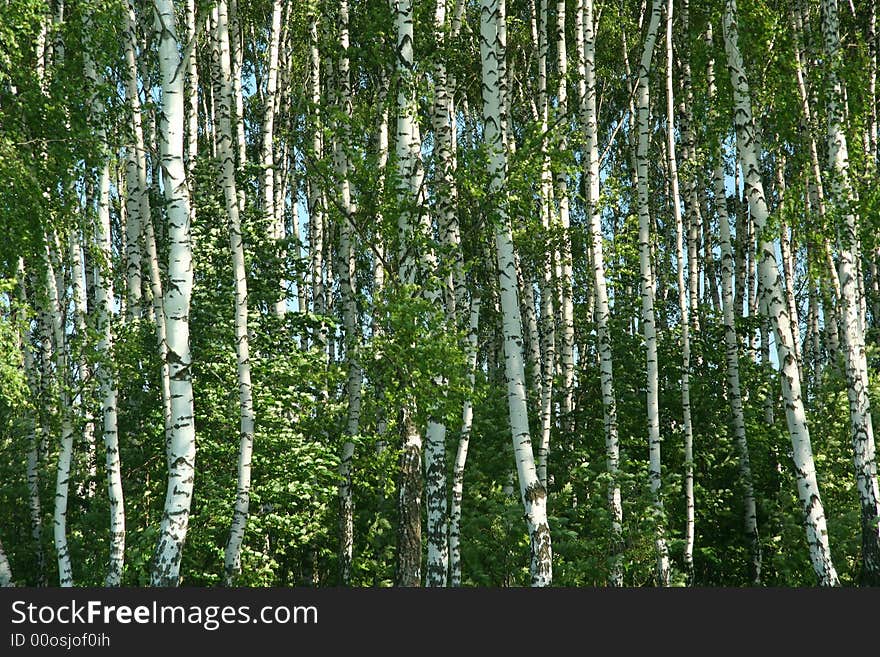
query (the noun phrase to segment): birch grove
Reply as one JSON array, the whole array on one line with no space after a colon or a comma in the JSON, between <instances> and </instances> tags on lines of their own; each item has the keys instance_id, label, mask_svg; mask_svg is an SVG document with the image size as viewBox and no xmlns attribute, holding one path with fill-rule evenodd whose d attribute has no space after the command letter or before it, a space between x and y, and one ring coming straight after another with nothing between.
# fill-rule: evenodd
<instances>
[{"instance_id":1,"label":"birch grove","mask_svg":"<svg viewBox=\"0 0 880 657\"><path fill-rule=\"evenodd\" d=\"M880 246L877 221L878 127L876 4L810 0L788 8L729 0L624 2L601 0L310 0L306 2L25 0L5 3L0 32L0 203L0 471L0 586L536 586L875 586L880 572L880 502L872 411L877 404Z\"/></svg>"}]
</instances>

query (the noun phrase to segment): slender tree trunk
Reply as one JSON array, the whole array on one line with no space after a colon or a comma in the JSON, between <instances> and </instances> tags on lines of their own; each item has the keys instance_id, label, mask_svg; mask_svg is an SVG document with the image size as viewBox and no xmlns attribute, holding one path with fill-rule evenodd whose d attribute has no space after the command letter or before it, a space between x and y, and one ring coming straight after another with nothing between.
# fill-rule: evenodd
<instances>
[{"instance_id":1,"label":"slender tree trunk","mask_svg":"<svg viewBox=\"0 0 880 657\"><path fill-rule=\"evenodd\" d=\"M323 268L324 236L324 203L323 192L315 174L308 178L309 237L312 310L316 315L323 316L326 310ZM321 106L321 63L318 39L319 16L315 8L310 5L307 16L309 36L309 94L311 103L309 121L309 129L312 134L312 143L309 155L315 166L323 157L323 122ZM325 348L327 330L326 325L322 320L319 340L320 348Z\"/></svg>"},{"instance_id":2,"label":"slender tree trunk","mask_svg":"<svg viewBox=\"0 0 880 657\"><path fill-rule=\"evenodd\" d=\"M99 335L97 349L100 356L96 369L101 400L103 423L103 437L106 455L107 486L110 509L110 559L105 583L107 587L121 586L125 547L125 519L118 434L117 404L118 393L112 365L113 355L111 323L112 308L114 297L111 272L112 252L110 229L110 169L109 155L104 154L99 168L98 195L98 217L95 231L99 256L95 269L96 328ZM91 114L97 117L104 117L104 104L99 91L103 83L103 76L98 75L90 53L87 48L84 64L86 78L90 81L93 91L89 102ZM107 140L104 128L99 124L96 133L103 149L107 149ZM91 21L89 16L86 20L87 28ZM136 280L139 288L139 275Z\"/></svg>"},{"instance_id":3,"label":"slender tree trunk","mask_svg":"<svg viewBox=\"0 0 880 657\"><path fill-rule=\"evenodd\" d=\"M609 325L610 311L605 271L603 239L600 210L598 206L600 189L595 61L596 29L593 0L579 0L575 16L580 88L581 120L585 132L586 202L589 219L591 261L593 266L593 283L595 291L595 316L599 357L605 443L606 467L609 475L608 500L611 516L612 564L608 582L615 587L623 586L622 539L623 513L619 480L619 448L617 412L613 381L613 357Z\"/></svg>"},{"instance_id":4,"label":"slender tree trunk","mask_svg":"<svg viewBox=\"0 0 880 657\"><path fill-rule=\"evenodd\" d=\"M342 308L345 342L345 353L348 369L346 388L348 402L346 432L347 437L343 445L339 468L340 538L340 577L343 584L350 584L353 553L353 519L352 464L355 447L354 440L360 432L361 398L363 376L358 355L360 344L360 324L357 311L354 242L352 226L354 207L352 202L349 175L350 165L347 152L350 140L350 123L352 115L351 87L349 65L349 13L348 0L340 0L338 6L338 22L340 45L340 54L337 87L341 108L342 120L337 129L335 156L335 166L339 184L339 207L344 215L340 224L340 243L338 263L338 278L342 295Z\"/></svg>"},{"instance_id":5,"label":"slender tree trunk","mask_svg":"<svg viewBox=\"0 0 880 657\"><path fill-rule=\"evenodd\" d=\"M842 308L843 312L842 333L845 352L845 369L850 411L851 435L857 486L861 508L862 538L862 567L860 581L866 585L880 585L880 491L878 487L876 455L869 396L869 383L861 305L864 295L859 286L860 272L859 218L856 213L856 201L850 178L848 150L843 111L844 89L838 72L842 63L841 59L837 0L823 0L822 23L828 76L827 105L827 136L831 200L840 215L837 225Z\"/></svg>"},{"instance_id":6,"label":"slender tree trunk","mask_svg":"<svg viewBox=\"0 0 880 657\"><path fill-rule=\"evenodd\" d=\"M473 404L470 394L465 399L462 415L462 426L453 469L452 501L450 513L449 538L450 586L455 587L461 586L461 563L460 530L463 496L464 472L473 422ZM474 296L471 301L470 321L467 342L468 374L469 392L473 393L478 351L478 334L481 300L479 296Z\"/></svg>"},{"instance_id":7,"label":"slender tree trunk","mask_svg":"<svg viewBox=\"0 0 880 657\"><path fill-rule=\"evenodd\" d=\"M559 347L562 392L561 407L563 426L567 434L571 435L574 430L573 418L575 373L574 366L574 317L573 294L573 267L571 245L568 175L564 168L559 168L556 173L555 185L558 202L558 223L561 234L561 243L556 254L556 277L559 290L557 306L560 312L561 336ZM568 69L566 35L566 0L557 0L556 19L557 67L558 84L557 99L559 115L556 120L562 125L557 147L562 153L568 150L566 132L568 120L567 97L567 83Z\"/></svg>"},{"instance_id":8,"label":"slender tree trunk","mask_svg":"<svg viewBox=\"0 0 880 657\"><path fill-rule=\"evenodd\" d=\"M556 345L555 319L553 293L553 252L549 249L538 257L540 269L539 283L540 303L540 354L541 391L539 396L540 408L540 438L537 451L537 474L543 486L547 486L547 467L552 419L553 384L555 377ZM550 105L548 90L547 62L549 46L548 39L548 0L539 0L537 23L537 102L540 119L540 150L541 162L539 210L543 232L549 236L554 212L554 194L550 155L549 123ZM509 121L509 107L507 115Z\"/></svg>"},{"instance_id":9,"label":"slender tree trunk","mask_svg":"<svg viewBox=\"0 0 880 657\"><path fill-rule=\"evenodd\" d=\"M55 502L53 518L54 532L54 540L59 572L59 587L70 587L74 584L67 532L67 519L69 484L73 446L73 428L70 412L70 400L67 364L67 347L63 322L63 309L55 267L53 263L52 247L48 242L45 246L45 280L47 295L49 322L54 340L55 371L59 389L59 410L61 426L60 447L56 473ZM57 244L57 239L53 231L49 239Z\"/></svg>"},{"instance_id":10,"label":"slender tree trunk","mask_svg":"<svg viewBox=\"0 0 880 657\"><path fill-rule=\"evenodd\" d=\"M798 495L802 506L811 561L820 584L828 586L839 585L837 574L832 563L824 509L820 498L812 450L801 391L800 369L792 351L792 329L780 283L774 245L762 238L760 246L761 256L759 263L762 296L773 326L778 359L781 369L782 387L797 479ZM760 174L758 159L758 147L752 115L749 88L738 45L735 0L728 0L724 17L724 36L729 70L734 91L735 110L734 115L739 157L743 169L750 211L755 220L758 234L762 236L769 215Z\"/></svg>"},{"instance_id":11,"label":"slender tree trunk","mask_svg":"<svg viewBox=\"0 0 880 657\"><path fill-rule=\"evenodd\" d=\"M216 30L213 41L217 86L216 92L218 115L218 155L220 159L219 186L223 189L230 237L230 248L235 294L235 308L234 319L237 361L237 374L239 394L240 437L236 496L228 541L225 548L224 568L226 584L231 586L241 571L241 546L243 542L248 518L251 481L251 468L255 423L249 354L248 313L248 291L241 223L235 174L235 153L233 149L233 92L228 13L226 0L220 0L215 10Z\"/></svg>"},{"instance_id":12,"label":"slender tree trunk","mask_svg":"<svg viewBox=\"0 0 880 657\"><path fill-rule=\"evenodd\" d=\"M88 315L82 247L79 228L75 228L70 234L70 255L72 274L72 283L71 287L73 295L76 333L84 346L80 348L78 367L78 382L79 392L75 400L75 412L84 414L83 441L85 449L86 482L78 486L78 494L87 499L93 499L96 492L97 471L95 438L94 434L95 424L90 405L84 398L92 375L92 370L85 353L88 342L86 320Z\"/></svg>"},{"instance_id":13,"label":"slender tree trunk","mask_svg":"<svg viewBox=\"0 0 880 657\"><path fill-rule=\"evenodd\" d=\"M152 586L177 586L180 581L180 566L192 499L196 452L189 330L189 313L193 282L192 249L190 230L190 197L184 165L184 81L181 71L181 52L174 7L170 0L154 0L155 28L159 42L159 65L162 89L161 157L163 186L167 203L168 263L169 284L163 300L167 350L165 358L169 370L171 410L171 425L168 441L168 486L151 577Z\"/></svg>"},{"instance_id":14,"label":"slender tree trunk","mask_svg":"<svg viewBox=\"0 0 880 657\"><path fill-rule=\"evenodd\" d=\"M285 239L285 227L282 213L276 209L276 184L276 171L274 137L275 116L280 104L278 93L279 52L282 27L282 15L283 5L282 0L273 0L267 72L266 90L264 102L264 112L262 124L262 165L263 171L262 196L264 220L269 228L271 237L278 243ZM280 298L276 301L274 309L277 316L281 317L285 316L287 303L285 282L281 280Z\"/></svg>"},{"instance_id":15,"label":"slender tree trunk","mask_svg":"<svg viewBox=\"0 0 880 657\"><path fill-rule=\"evenodd\" d=\"M684 227L682 218L675 144L675 125L673 81L673 0L668 0L666 14L666 81L667 109L667 161L671 187L671 200L676 230L676 249L678 300L681 317L681 339L682 357L681 390L684 440L685 472L685 501L686 505L684 563L689 583L693 583L694 569L693 560L695 511L693 461L693 431L690 396L690 309L696 311L696 297L692 288L690 299L692 306L688 308L688 290L685 285L684 246ZM696 269L696 249L689 250L693 240L688 239L689 248L688 269L692 274ZM695 279L691 276L690 281L692 285Z\"/></svg>"},{"instance_id":16,"label":"slender tree trunk","mask_svg":"<svg viewBox=\"0 0 880 657\"><path fill-rule=\"evenodd\" d=\"M648 179L649 105L649 76L662 8L662 0L654 0L639 69L637 99L638 115L637 182L642 313L642 329L646 347L647 383L647 417L650 461L649 470L650 485L658 515L656 527L657 571L657 581L660 586L669 586L670 570L663 518L663 505L661 495L661 441L659 421L657 340L654 306L655 283L651 259L651 247Z\"/></svg>"},{"instance_id":17,"label":"slender tree trunk","mask_svg":"<svg viewBox=\"0 0 880 657\"><path fill-rule=\"evenodd\" d=\"M547 514L546 490L538 478L530 438L522 348L522 326L517 291L513 243L504 194L507 167L503 128L506 124L503 101L507 83L505 76L499 74L499 64L505 60L506 44L499 33L506 22L503 0L482 0L480 16L480 46L481 50L484 138L489 150L490 198L494 199L495 237L503 325L505 368L507 384L509 415L521 495L530 538L531 556L531 580L533 586L549 586L552 581L552 546Z\"/></svg>"}]
</instances>

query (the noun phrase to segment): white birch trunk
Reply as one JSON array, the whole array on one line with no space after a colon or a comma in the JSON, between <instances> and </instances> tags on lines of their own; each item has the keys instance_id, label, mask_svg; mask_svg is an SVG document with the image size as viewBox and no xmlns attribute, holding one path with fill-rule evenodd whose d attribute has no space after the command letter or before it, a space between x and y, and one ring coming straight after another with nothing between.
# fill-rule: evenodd
<instances>
[{"instance_id":1,"label":"white birch trunk","mask_svg":"<svg viewBox=\"0 0 880 657\"><path fill-rule=\"evenodd\" d=\"M462 425L453 471L452 499L450 513L449 534L450 587L461 587L461 562L460 529L463 497L464 473L473 421L473 400L468 396L464 403L462 414ZM474 390L478 350L478 334L481 299L476 295L472 297L467 346L469 393Z\"/></svg>"},{"instance_id":2,"label":"white birch trunk","mask_svg":"<svg viewBox=\"0 0 880 657\"><path fill-rule=\"evenodd\" d=\"M842 311L843 316L842 329L854 464L861 509L862 541L862 562L861 583L869 585L880 585L880 491L878 487L876 453L869 396L869 380L865 346L865 328L861 313L864 294L860 289L860 271L859 218L856 213L856 201L850 178L847 138L844 128L844 88L838 72L842 63L841 59L837 0L823 0L822 29L827 60L828 88L826 97L828 122L827 135L831 199L840 217L837 224Z\"/></svg>"},{"instance_id":3,"label":"white birch trunk","mask_svg":"<svg viewBox=\"0 0 880 657\"><path fill-rule=\"evenodd\" d=\"M496 228L495 237L503 326L505 365L510 423L521 495L530 539L531 557L531 580L533 586L549 586L552 582L552 547L547 515L546 490L537 476L529 429L522 346L522 326L517 290L513 243L504 194L507 164L502 128L506 123L502 100L505 94L507 81L499 72L499 64L505 60L506 43L499 36L500 28L507 23L502 0L482 0L480 18L480 47L481 51L484 139L489 149L490 199L494 197Z\"/></svg>"},{"instance_id":4,"label":"white birch trunk","mask_svg":"<svg viewBox=\"0 0 880 657\"><path fill-rule=\"evenodd\" d=\"M165 360L168 365L170 386L171 426L168 438L168 486L151 577L152 586L177 586L180 581L180 564L188 526L194 479L196 453L189 331L189 312L193 283L192 250L190 231L190 197L184 165L184 76L180 74L182 66L174 4L169 0L154 0L155 29L159 43L159 63L162 91L161 157L163 186L167 203L168 263L169 284L163 300L167 349Z\"/></svg>"},{"instance_id":5,"label":"white birch trunk","mask_svg":"<svg viewBox=\"0 0 880 657\"><path fill-rule=\"evenodd\" d=\"M324 201L321 186L316 176L308 176L309 237L311 290L312 300L312 310L317 315L323 315L326 309L325 302L323 270L324 232ZM318 28L319 18L315 9L310 7L307 15L309 36L309 95L311 103L309 121L309 128L312 134L311 152L309 154L316 164L323 156L323 124L321 106L321 62L318 44ZM326 326L322 321L319 341L322 349L326 339Z\"/></svg>"},{"instance_id":6,"label":"white birch trunk","mask_svg":"<svg viewBox=\"0 0 880 657\"><path fill-rule=\"evenodd\" d=\"M198 114L199 82L198 75L196 33L196 0L186 0L186 25L187 45L191 44L186 61L187 75L186 79L187 89L187 103L186 107L187 115L186 156L186 161L188 173L192 173L198 152ZM191 209L193 219L195 216L194 204Z\"/></svg>"},{"instance_id":7,"label":"white birch trunk","mask_svg":"<svg viewBox=\"0 0 880 657\"><path fill-rule=\"evenodd\" d=\"M339 281L342 298L342 309L345 338L345 354L348 370L346 388L348 401L346 431L347 437L343 445L339 468L340 540L340 574L343 585L350 585L353 554L353 519L352 464L355 447L354 441L360 430L361 401L363 376L358 354L360 343L360 326L357 308L353 220L354 208L349 177L350 164L347 151L350 141L350 125L352 113L349 49L349 11L348 0L339 0L338 19L340 52L337 89L342 112L342 119L337 127L335 154L335 167L338 178L340 211L344 214L340 227L340 241L338 261Z\"/></svg>"},{"instance_id":8,"label":"white birch trunk","mask_svg":"<svg viewBox=\"0 0 880 657\"><path fill-rule=\"evenodd\" d=\"M581 121L584 128L586 173L586 202L589 219L590 248L595 294L595 316L600 366L606 468L609 475L608 500L611 517L612 564L609 575L609 584L616 587L623 586L622 550L623 513L619 477L619 448L617 412L613 381L613 360L609 327L610 309L605 271L603 238L600 211L598 205L600 189L595 60L596 30L593 0L579 0L575 18L578 53L578 71Z\"/></svg>"},{"instance_id":9,"label":"white birch trunk","mask_svg":"<svg viewBox=\"0 0 880 657\"><path fill-rule=\"evenodd\" d=\"M661 495L661 441L659 420L657 343L654 305L655 283L651 259L651 246L648 179L649 109L649 78L662 7L662 0L654 0L644 44L639 69L637 96L638 142L636 154L642 315L642 329L646 347L647 389L647 417L649 445L649 479L657 514L655 543L657 552L657 581L660 586L668 586L670 577L669 559L663 517L663 507Z\"/></svg>"},{"instance_id":10,"label":"white birch trunk","mask_svg":"<svg viewBox=\"0 0 880 657\"><path fill-rule=\"evenodd\" d=\"M45 279L48 307L47 311L54 342L55 370L59 388L59 406L61 425L60 447L56 472L55 501L53 516L53 533L59 573L59 587L71 587L74 583L67 534L67 517L69 484L73 446L73 429L70 413L69 383L67 379L67 349L61 299L50 245L46 243L45 248ZM56 236L52 233L50 239L56 242Z\"/></svg>"},{"instance_id":11,"label":"white birch trunk","mask_svg":"<svg viewBox=\"0 0 880 657\"><path fill-rule=\"evenodd\" d=\"M691 357L690 332L690 310L696 311L696 290L685 286L684 246L684 226L682 217L678 170L675 146L675 112L673 82L673 27L674 5L673 0L668 0L666 14L666 40L667 160L671 189L671 201L676 231L676 249L678 302L681 315L681 344L682 354L681 393L684 441L685 497L686 510L685 525L684 565L689 582L693 583L693 555L695 536L695 512L693 458L693 431L690 396L690 361ZM691 275L696 271L696 248L689 252L688 269ZM694 277L690 276L690 284L694 286ZM688 305L688 291L690 295L691 308ZM689 248L695 242L688 239Z\"/></svg>"},{"instance_id":12,"label":"white birch trunk","mask_svg":"<svg viewBox=\"0 0 880 657\"><path fill-rule=\"evenodd\" d=\"M566 433L571 435L574 430L572 413L574 409L574 384L575 380L574 359L574 316L573 293L573 268L571 247L568 175L561 167L556 174L556 194L558 201L558 220L561 231L561 243L556 255L556 277L559 290L559 299L558 303L561 328L561 338L558 351L562 378L561 385L562 389L561 410L563 426ZM566 0L557 0L556 18L557 68L558 81L557 98L559 115L556 120L561 123L561 134L557 146L563 152L569 149L566 136L568 120L567 95L567 84L568 68L566 34Z\"/></svg>"},{"instance_id":13,"label":"white birch trunk","mask_svg":"<svg viewBox=\"0 0 880 657\"><path fill-rule=\"evenodd\" d=\"M96 367L96 373L101 401L103 434L106 458L107 489L110 509L110 556L105 585L109 587L121 586L125 547L125 519L118 434L117 405L118 393L112 365L112 341L111 320L114 297L111 271L112 253L110 229L110 185L109 158L106 154L102 159L99 169L98 194L98 213L95 233L99 255L95 270L96 327L98 334L97 350L100 357ZM104 104L99 91L104 77L98 75L90 53L87 48L84 62L85 76L90 81L93 90L89 103L92 116L104 117ZM107 149L106 132L100 123L96 131L102 147ZM92 20L87 16L86 23L87 29ZM127 271L127 279L130 283L133 277ZM139 275L136 279L139 290Z\"/></svg>"},{"instance_id":14,"label":"white birch trunk","mask_svg":"<svg viewBox=\"0 0 880 657\"><path fill-rule=\"evenodd\" d=\"M94 431L95 427L94 418L88 403L83 400L87 385L91 377L91 367L85 355L85 348L81 348L78 366L78 382L79 392L74 401L74 412L84 414L83 439L85 450L86 482L78 485L78 494L88 499L92 499L96 492L97 469L96 460L96 451ZM71 288L73 295L76 333L85 346L87 342L86 318L88 314L82 248L79 229L74 228L70 236L70 252L72 283Z\"/></svg>"},{"instance_id":15,"label":"white birch trunk","mask_svg":"<svg viewBox=\"0 0 880 657\"><path fill-rule=\"evenodd\" d=\"M832 562L824 510L820 497L805 410L801 392L800 368L792 352L792 328L779 278L774 245L762 237L760 247L761 255L758 268L761 281L761 295L773 326L778 359L781 369L782 388L797 480L798 495L802 506L811 561L819 583L826 586L840 585ZM752 118L751 101L747 79L738 45L735 0L728 0L724 17L724 36L729 70L734 91L734 119L739 157L742 166L750 212L754 218L758 234L763 234L769 215L761 179L754 122Z\"/></svg>"},{"instance_id":16,"label":"white birch trunk","mask_svg":"<svg viewBox=\"0 0 880 657\"><path fill-rule=\"evenodd\" d=\"M240 434L236 496L228 540L225 549L224 567L226 584L231 586L241 571L241 549L248 519L251 482L251 466L255 423L249 354L248 315L248 293L241 223L235 174L235 163L233 117L234 96L229 33L229 18L226 0L220 0L215 10L217 28L214 37L214 60L216 64L218 125L218 154L220 161L219 184L223 189L230 236L230 248L235 295L235 307L234 318L239 396Z\"/></svg>"},{"instance_id":17,"label":"white birch trunk","mask_svg":"<svg viewBox=\"0 0 880 657\"><path fill-rule=\"evenodd\" d=\"M262 124L262 165L263 171L262 190L263 214L271 236L278 243L285 238L284 215L276 210L276 185L274 149L274 133L275 115L279 105L278 90L279 51L281 32L281 24L283 4L281 0L273 0L267 72L266 89L264 100L264 112ZM280 298L276 301L274 309L277 316L281 317L285 316L287 303L285 282L281 280Z\"/></svg>"}]
</instances>

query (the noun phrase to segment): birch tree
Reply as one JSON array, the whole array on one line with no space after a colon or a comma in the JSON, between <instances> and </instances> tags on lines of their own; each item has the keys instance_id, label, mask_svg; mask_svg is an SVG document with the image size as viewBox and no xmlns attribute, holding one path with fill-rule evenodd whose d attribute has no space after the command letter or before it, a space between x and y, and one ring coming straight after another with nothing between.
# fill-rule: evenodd
<instances>
[{"instance_id":1,"label":"birch tree","mask_svg":"<svg viewBox=\"0 0 880 657\"><path fill-rule=\"evenodd\" d=\"M827 65L827 142L830 176L830 198L840 217L837 222L841 292L840 298L843 312L842 333L844 346L851 432L857 488L861 505L862 541L862 582L871 585L880 585L880 491L878 487L876 453L868 391L869 384L864 332L865 328L860 305L865 296L860 290L859 263L861 259L859 237L859 218L856 213L854 196L850 178L847 138L844 128L844 88L839 73L841 59L837 0L822 0L822 29Z\"/></svg>"},{"instance_id":2,"label":"birch tree","mask_svg":"<svg viewBox=\"0 0 880 657\"><path fill-rule=\"evenodd\" d=\"M190 196L184 166L184 77L180 75L182 50L178 35L174 4L169 0L154 0L154 27L158 41L163 115L160 132L162 176L166 205L168 241L168 286L162 299L165 318L167 351L165 355L170 380L171 426L168 439L168 484L159 536L151 576L152 586L177 586L180 581L180 564L188 527L195 472L195 457L196 453L189 327L189 313L193 282L190 212Z\"/></svg>"},{"instance_id":3,"label":"birch tree","mask_svg":"<svg viewBox=\"0 0 880 657\"><path fill-rule=\"evenodd\" d=\"M654 305L655 283L651 259L651 222L648 192L649 94L649 79L651 66L662 9L661 0L654 0L647 29L639 68L637 97L638 141L636 156L642 315L642 330L646 348L647 384L647 424L650 456L649 479L657 514L656 524L657 580L661 586L668 586L670 579L670 567L663 520L663 503L660 495L661 481L661 441L659 421L657 339Z\"/></svg>"},{"instance_id":4,"label":"birch tree","mask_svg":"<svg viewBox=\"0 0 880 657\"><path fill-rule=\"evenodd\" d=\"M737 149L743 172L750 213L754 218L758 233L761 237L759 267L761 299L773 325L778 360L781 368L782 393L786 404L786 418L791 438L798 493L802 508L811 561L819 583L825 586L835 586L839 584L837 573L832 563L824 510L819 493L815 465L801 390L800 368L792 352L792 328L780 282L774 247L763 235L770 213L767 205L760 173L755 123L752 117L751 100L747 78L738 44L738 31L735 0L728 0L725 8L723 28L728 67L734 91L734 121L737 139Z\"/></svg>"},{"instance_id":5,"label":"birch tree","mask_svg":"<svg viewBox=\"0 0 880 657\"><path fill-rule=\"evenodd\" d=\"M503 99L508 81L499 72L499 64L505 61L506 44L498 35L506 21L504 0L482 0L480 10L480 44L484 131L484 139L489 151L490 198L493 202L492 215L495 226L495 242L503 322L504 351L509 417L520 489L530 539L531 561L530 569L532 586L549 586L552 582L552 546L547 514L546 490L538 478L530 438L522 347L522 326L517 291L511 231L505 200L506 169L507 165L502 132L508 118L503 113Z\"/></svg>"},{"instance_id":6,"label":"birch tree","mask_svg":"<svg viewBox=\"0 0 880 657\"><path fill-rule=\"evenodd\" d=\"M219 184L223 189L230 236L230 249L235 292L235 331L240 419L240 436L237 490L229 536L225 551L225 573L227 585L231 585L241 569L241 549L248 517L251 483L251 465L253 449L255 419L252 390L248 325L248 292L242 231L235 174L235 153L233 149L233 130L232 109L234 104L229 33L229 19L225 0L220 0L216 9L216 33L214 37L214 58L220 70L216 71L219 127L218 154L220 161Z\"/></svg>"}]
</instances>

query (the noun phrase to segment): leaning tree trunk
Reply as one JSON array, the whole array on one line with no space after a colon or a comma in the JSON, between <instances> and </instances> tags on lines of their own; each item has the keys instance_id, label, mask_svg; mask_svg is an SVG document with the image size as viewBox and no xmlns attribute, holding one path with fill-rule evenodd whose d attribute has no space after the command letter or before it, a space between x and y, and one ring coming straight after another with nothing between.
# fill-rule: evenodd
<instances>
[{"instance_id":1,"label":"leaning tree trunk","mask_svg":"<svg viewBox=\"0 0 880 657\"><path fill-rule=\"evenodd\" d=\"M657 342L654 303L654 277L651 261L651 247L648 178L649 112L649 78L662 7L662 0L654 0L640 64L637 93L638 141L636 156L642 313L642 327L646 348L647 384L647 412L650 462L649 467L650 486L658 514L655 543L657 552L657 581L662 586L669 586L670 571L668 551L666 542L661 493L661 441L659 419Z\"/></svg>"},{"instance_id":2,"label":"leaning tree trunk","mask_svg":"<svg viewBox=\"0 0 880 657\"><path fill-rule=\"evenodd\" d=\"M241 571L241 548L248 518L251 481L251 472L255 419L249 354L248 311L248 293L242 232L235 175L235 153L233 147L233 91L227 4L225 0L220 0L215 10L216 20L216 33L214 37L214 60L216 65L218 125L218 152L220 167L218 183L223 190L229 226L231 256L235 295L234 325L236 345L240 424L240 437L236 496L228 541L225 548L225 577L227 585L232 585Z\"/></svg>"},{"instance_id":3,"label":"leaning tree trunk","mask_svg":"<svg viewBox=\"0 0 880 657\"><path fill-rule=\"evenodd\" d=\"M522 325L517 291L512 234L504 196L507 163L503 136L507 118L504 114L502 99L506 92L506 77L499 74L499 64L505 60L506 44L499 34L506 21L503 0L482 0L480 16L480 39L484 132L484 140L489 150L490 199L494 200L495 240L501 302L509 417L521 494L530 540L531 561L530 570L532 586L549 586L552 581L552 546L547 514L546 490L537 476L530 435L522 347Z\"/></svg>"},{"instance_id":4,"label":"leaning tree trunk","mask_svg":"<svg viewBox=\"0 0 880 657\"><path fill-rule=\"evenodd\" d=\"M811 561L819 583L825 586L839 586L838 576L832 562L824 509L821 501L801 388L800 368L793 354L792 327L780 281L774 245L762 237L760 241L761 258L759 262L760 290L764 307L773 325L778 360L781 368L782 393L785 401L787 422L791 438L798 493L802 508ZM728 0L724 17L724 36L729 70L734 91L734 119L739 157L744 175L749 209L756 223L757 234L763 236L770 213L768 209L761 179L756 131L752 116L751 101L747 79L738 45L735 0Z\"/></svg>"},{"instance_id":5,"label":"leaning tree trunk","mask_svg":"<svg viewBox=\"0 0 880 657\"><path fill-rule=\"evenodd\" d=\"M880 585L880 491L878 487L876 455L869 396L869 380L865 346L865 329L861 311L863 295L860 291L859 263L861 258L859 240L859 220L850 176L847 139L843 124L843 84L838 73L841 61L837 0L823 0L822 29L828 63L827 116L827 139L830 176L830 200L838 212L839 270L843 316L842 329L854 464L861 509L862 539L862 557L861 584Z\"/></svg>"},{"instance_id":6,"label":"leaning tree trunk","mask_svg":"<svg viewBox=\"0 0 880 657\"><path fill-rule=\"evenodd\" d=\"M159 65L162 89L161 159L162 180L167 204L168 270L169 283L163 301L166 330L167 353L165 357L169 372L171 409L171 425L168 438L168 483L163 513L151 576L152 586L177 586L180 581L180 565L187 532L192 498L196 452L189 327L189 314L193 283L192 248L190 229L190 197L184 165L184 80L181 57L182 48L178 38L174 3L169 0L154 0L155 28L159 44Z\"/></svg>"}]
</instances>

